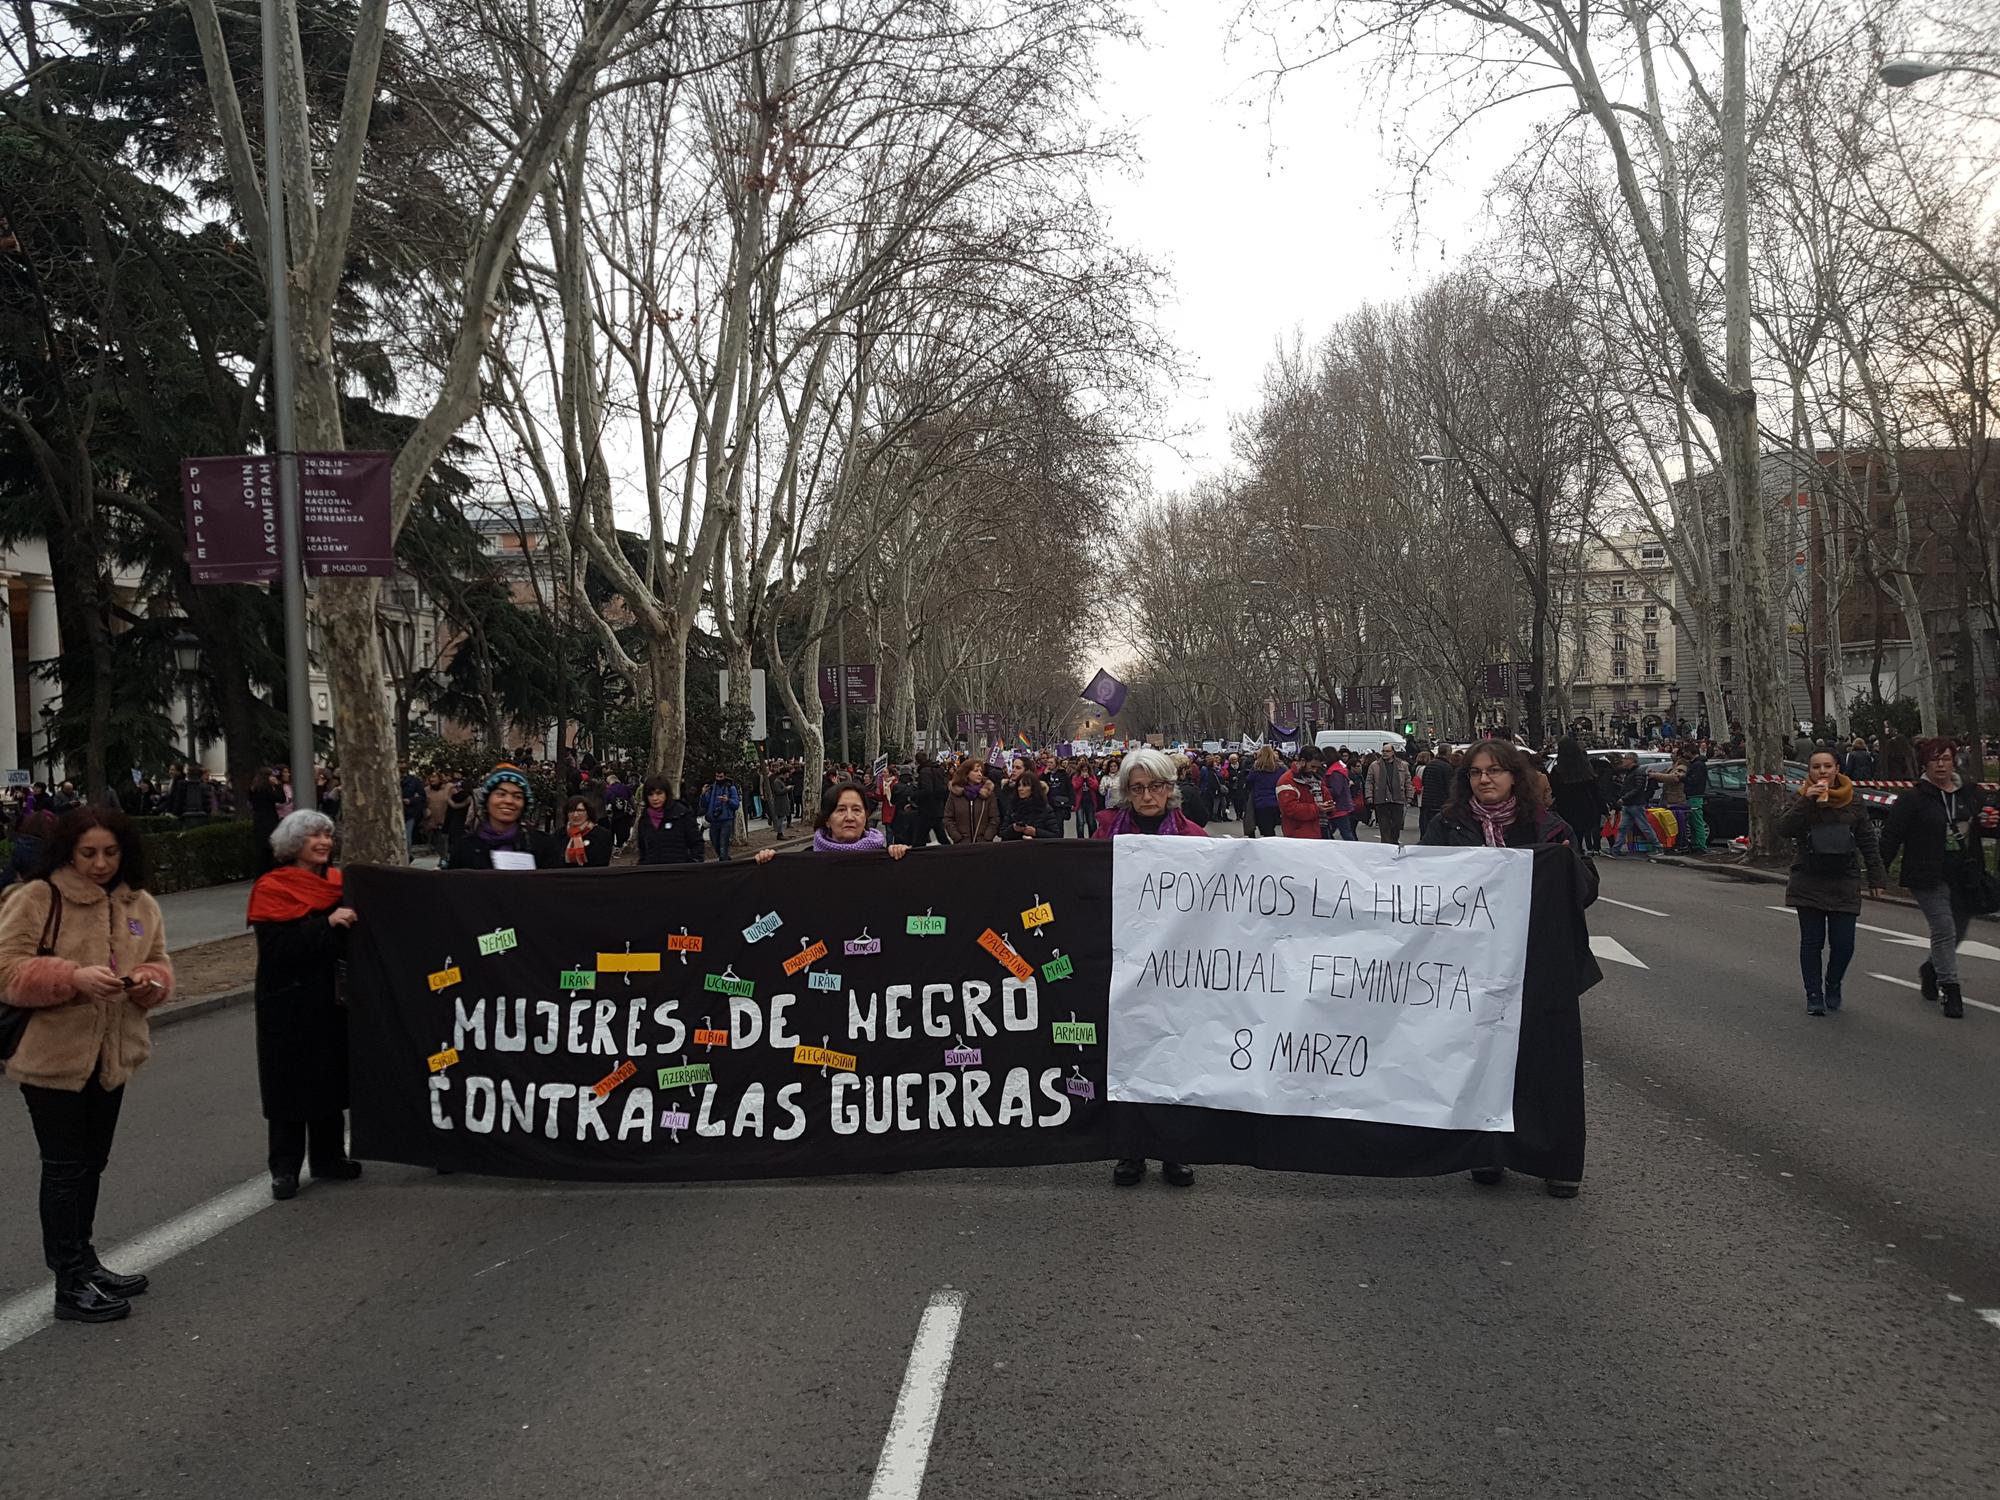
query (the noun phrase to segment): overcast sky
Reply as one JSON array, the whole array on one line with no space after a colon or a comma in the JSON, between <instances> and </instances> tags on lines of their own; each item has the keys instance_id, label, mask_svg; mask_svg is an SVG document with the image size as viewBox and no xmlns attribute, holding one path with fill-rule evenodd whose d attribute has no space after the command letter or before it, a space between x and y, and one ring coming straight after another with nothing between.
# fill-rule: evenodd
<instances>
[{"instance_id":1,"label":"overcast sky","mask_svg":"<svg viewBox=\"0 0 2000 1500\"><path fill-rule=\"evenodd\" d=\"M1310 342L1345 311L1417 286L1476 242L1482 188L1513 149L1504 132L1485 132L1483 160L1455 154L1446 164L1455 183L1433 182L1416 220L1411 213L1408 176L1393 163L1378 97L1367 91L1364 65L1335 59L1293 76L1275 102L1263 74L1271 59L1256 37L1228 38L1229 0L1136 0L1145 41L1103 50L1101 102L1105 117L1134 127L1142 158L1136 176L1104 178L1097 189L1116 237L1168 264L1174 293L1163 320L1195 373L1167 402L1168 426L1192 429L1185 455L1156 444L1146 452L1156 490L1174 490L1228 462L1228 417L1249 407L1275 344L1298 326Z\"/></svg>"}]
</instances>

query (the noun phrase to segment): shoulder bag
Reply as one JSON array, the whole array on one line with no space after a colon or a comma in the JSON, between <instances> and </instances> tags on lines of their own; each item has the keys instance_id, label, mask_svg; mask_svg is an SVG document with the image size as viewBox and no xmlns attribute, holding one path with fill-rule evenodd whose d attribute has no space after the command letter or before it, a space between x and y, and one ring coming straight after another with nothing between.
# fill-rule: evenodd
<instances>
[{"instance_id":1,"label":"shoulder bag","mask_svg":"<svg viewBox=\"0 0 2000 1500\"><path fill-rule=\"evenodd\" d=\"M9 1060L15 1053L33 1014L32 1009L0 1001L0 1063ZM51 905L36 950L36 957L53 955L59 937L62 913L61 891L50 881Z\"/></svg>"}]
</instances>

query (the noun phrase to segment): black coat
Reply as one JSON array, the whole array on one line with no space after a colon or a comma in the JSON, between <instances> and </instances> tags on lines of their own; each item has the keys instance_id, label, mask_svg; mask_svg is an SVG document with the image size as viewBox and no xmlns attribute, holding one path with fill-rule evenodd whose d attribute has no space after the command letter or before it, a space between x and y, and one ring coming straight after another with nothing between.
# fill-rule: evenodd
<instances>
[{"instance_id":1,"label":"black coat","mask_svg":"<svg viewBox=\"0 0 2000 1500\"><path fill-rule=\"evenodd\" d=\"M1007 783L1000 793L1001 819L1001 840L1006 841L1024 840L1021 826L1032 827L1035 839L1060 839L1062 835L1062 818L1042 791L1026 798L1015 792L1012 783Z\"/></svg>"},{"instance_id":2,"label":"black coat","mask_svg":"<svg viewBox=\"0 0 2000 1500\"><path fill-rule=\"evenodd\" d=\"M608 867L615 851L616 841L613 831L606 823L596 823L585 837L585 868ZM574 868L567 861L567 850L570 836L566 827L558 830L551 836L556 849L558 860L564 867Z\"/></svg>"},{"instance_id":3,"label":"black coat","mask_svg":"<svg viewBox=\"0 0 2000 1500\"><path fill-rule=\"evenodd\" d=\"M1793 841L1794 859L1787 882L1785 900L1789 907L1858 915L1862 910L1861 878L1864 866L1870 886L1886 886L1887 879L1879 853L1878 832L1865 804L1853 799L1840 806L1826 806L1800 795L1780 819L1779 832ZM1837 874L1814 869L1810 854L1810 831L1816 824L1843 824L1851 828L1857 854L1844 872Z\"/></svg>"},{"instance_id":4,"label":"black coat","mask_svg":"<svg viewBox=\"0 0 2000 1500\"><path fill-rule=\"evenodd\" d=\"M1594 775L1575 780L1551 780L1551 795L1555 811L1574 833L1587 833L1602 823L1607 807Z\"/></svg>"},{"instance_id":5,"label":"black coat","mask_svg":"<svg viewBox=\"0 0 2000 1500\"><path fill-rule=\"evenodd\" d=\"M529 828L524 824L519 825L511 847L519 851L532 854L537 869L561 868L563 862L561 845L548 835ZM454 870L494 868L491 856L492 848L473 832L451 845L447 867Z\"/></svg>"},{"instance_id":6,"label":"black coat","mask_svg":"<svg viewBox=\"0 0 2000 1500\"><path fill-rule=\"evenodd\" d=\"M255 923L258 957L255 981L255 1012L260 1092L266 1120L308 1121L340 1113L348 1103L348 1055L345 1008L340 1004L337 988L338 964L346 949L344 932L331 926L326 911L293 921Z\"/></svg>"},{"instance_id":7,"label":"black coat","mask_svg":"<svg viewBox=\"0 0 2000 1500\"><path fill-rule=\"evenodd\" d=\"M702 835L697 814L684 802L675 799L665 807L661 824L656 828L651 820L650 809L642 808L637 814L633 833L640 865L661 865L703 862L705 855Z\"/></svg>"},{"instance_id":8,"label":"black coat","mask_svg":"<svg viewBox=\"0 0 2000 1500\"><path fill-rule=\"evenodd\" d=\"M1912 890L1949 885L1954 865L1976 858L1983 862L1983 837L1980 814L1990 800L1976 785L1963 782L1949 803L1943 790L1926 780L1900 795L1889 811L1881 828L1880 855L1883 866L1892 865L1900 851L1902 857L1901 884ZM1948 812L1955 811L1962 837L1962 850L1955 855L1946 849Z\"/></svg>"},{"instance_id":9,"label":"black coat","mask_svg":"<svg viewBox=\"0 0 2000 1500\"><path fill-rule=\"evenodd\" d=\"M1523 848L1546 844L1576 849L1575 837L1569 825L1553 811L1544 809L1539 814L1517 818L1508 828L1504 841L1509 848ZM1431 822L1421 841L1424 845L1454 847L1484 847L1484 833L1475 816L1465 807L1453 807L1441 811ZM1595 901L1599 886L1599 878L1594 862L1577 855L1581 870L1578 885L1582 905L1587 907Z\"/></svg>"}]
</instances>

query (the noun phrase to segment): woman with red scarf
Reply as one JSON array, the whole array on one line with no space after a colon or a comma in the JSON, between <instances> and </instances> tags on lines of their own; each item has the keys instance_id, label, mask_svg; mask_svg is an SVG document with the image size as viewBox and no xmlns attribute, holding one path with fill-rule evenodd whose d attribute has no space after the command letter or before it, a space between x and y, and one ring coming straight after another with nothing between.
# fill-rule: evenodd
<instances>
[{"instance_id":1,"label":"woman with red scarf","mask_svg":"<svg viewBox=\"0 0 2000 1500\"><path fill-rule=\"evenodd\" d=\"M338 963L357 913L342 903L342 872L330 866L335 828L322 813L300 810L282 819L269 840L278 865L258 879L251 893L247 920L256 932L258 951L255 996L260 1091L267 1124L273 1198L283 1202L297 1193L301 1168L309 1158L314 1181L350 1180L361 1175L361 1165L346 1156L345 1125L348 1089L348 1056L345 1011L337 990Z\"/></svg>"},{"instance_id":2,"label":"woman with red scarf","mask_svg":"<svg viewBox=\"0 0 2000 1500\"><path fill-rule=\"evenodd\" d=\"M597 821L595 803L590 797L575 794L563 802L564 828L560 836L564 842L563 867L604 867L610 864L615 845L612 829Z\"/></svg>"}]
</instances>

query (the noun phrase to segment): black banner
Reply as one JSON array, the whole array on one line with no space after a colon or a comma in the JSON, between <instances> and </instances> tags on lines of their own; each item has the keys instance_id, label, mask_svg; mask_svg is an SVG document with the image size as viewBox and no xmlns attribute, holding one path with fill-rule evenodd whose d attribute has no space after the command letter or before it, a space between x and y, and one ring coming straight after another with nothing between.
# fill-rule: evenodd
<instances>
[{"instance_id":1,"label":"black banner","mask_svg":"<svg viewBox=\"0 0 2000 1500\"><path fill-rule=\"evenodd\" d=\"M1066 842L915 850L900 862L883 855L785 855L770 863L530 872L436 872L361 866L347 872L347 896L359 913L348 968L354 1150L358 1156L481 1173L573 1180L697 1180L1080 1161L1135 1156L1362 1175L1428 1175L1493 1163L1570 1181L1582 1178L1584 1131L1578 994L1597 978L1577 905L1576 860L1565 850L1538 853L1512 1133L1500 1134L1104 1102L1112 908L1108 842Z\"/></svg>"}]
</instances>

